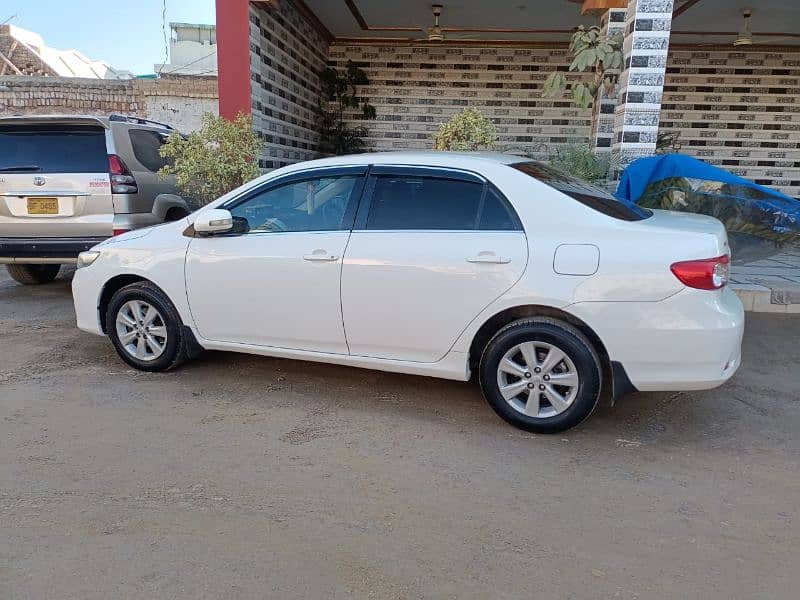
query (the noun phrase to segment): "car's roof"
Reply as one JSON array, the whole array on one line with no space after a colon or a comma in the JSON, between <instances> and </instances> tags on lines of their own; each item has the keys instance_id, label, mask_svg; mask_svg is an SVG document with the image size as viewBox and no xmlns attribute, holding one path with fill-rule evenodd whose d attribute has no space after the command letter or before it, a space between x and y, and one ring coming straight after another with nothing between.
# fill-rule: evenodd
<instances>
[{"instance_id":1,"label":"car's roof","mask_svg":"<svg viewBox=\"0 0 800 600\"><path fill-rule=\"evenodd\" d=\"M53 123L75 124L90 122L94 124L98 124L106 128L109 128L109 116L79 115L67 115L49 114L47 115L20 115L4 116L0 117L0 124L30 124Z\"/></svg>"},{"instance_id":2,"label":"car's roof","mask_svg":"<svg viewBox=\"0 0 800 600\"><path fill-rule=\"evenodd\" d=\"M437 151L407 151L403 152L380 152L338 156L297 163L286 168L286 171L301 170L312 168L365 164L376 165L382 164L444 167L459 168L474 168L481 165L494 164L508 165L531 160L523 156L491 152L459 152Z\"/></svg>"},{"instance_id":3,"label":"car's roof","mask_svg":"<svg viewBox=\"0 0 800 600\"><path fill-rule=\"evenodd\" d=\"M170 125L137 117L119 114L103 115L49 114L22 115L0 116L0 124L17 125L50 123L57 124L84 124L88 123L101 126L107 129L111 127L112 123L117 122L169 130L173 129Z\"/></svg>"}]
</instances>

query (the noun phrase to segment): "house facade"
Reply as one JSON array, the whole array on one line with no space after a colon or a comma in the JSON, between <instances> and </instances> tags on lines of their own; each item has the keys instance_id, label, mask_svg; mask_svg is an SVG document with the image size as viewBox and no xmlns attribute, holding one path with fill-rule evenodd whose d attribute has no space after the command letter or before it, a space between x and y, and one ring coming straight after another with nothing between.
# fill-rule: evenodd
<instances>
[{"instance_id":1,"label":"house facade","mask_svg":"<svg viewBox=\"0 0 800 600\"><path fill-rule=\"evenodd\" d=\"M578 143L618 153L624 162L655 153L659 134L665 134L673 148L800 198L800 5L793 0L550 0L494 0L489 11L481 0L452 0L436 10L429 2L397 2L385 0L216 0L221 115L232 117L241 112L252 114L256 130L266 143L260 166L266 170L317 156L315 111L319 97L318 71L327 65L342 67L351 59L369 76L370 84L359 91L377 108L377 119L364 123L370 130L369 144L376 150L427 149L440 123L466 107L478 108L498 126L500 148L544 159L563 145ZM624 62L616 95L602 98L593 109L579 109L567 98L544 98L542 84L553 70L567 72L570 60L567 44L575 27L581 24L624 36ZM434 30L434 12L440 12L438 30Z\"/></svg>"}]
</instances>

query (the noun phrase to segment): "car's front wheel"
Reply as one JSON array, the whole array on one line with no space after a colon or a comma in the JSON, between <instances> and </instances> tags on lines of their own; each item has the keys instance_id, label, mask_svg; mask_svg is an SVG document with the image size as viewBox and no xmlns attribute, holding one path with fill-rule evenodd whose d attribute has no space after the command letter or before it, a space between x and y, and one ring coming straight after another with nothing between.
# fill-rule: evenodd
<instances>
[{"instance_id":1,"label":"car's front wheel","mask_svg":"<svg viewBox=\"0 0 800 600\"><path fill-rule=\"evenodd\" d=\"M56 264L8 264L6 267L9 274L14 280L23 285L37 285L52 282L57 276L62 265Z\"/></svg>"},{"instance_id":2,"label":"car's front wheel","mask_svg":"<svg viewBox=\"0 0 800 600\"><path fill-rule=\"evenodd\" d=\"M138 370L147 371L163 371L179 366L187 357L187 341L182 321L175 307L161 289L149 282L137 282L124 287L117 291L110 300L105 317L106 330L118 354L124 361Z\"/></svg>"},{"instance_id":3,"label":"car's front wheel","mask_svg":"<svg viewBox=\"0 0 800 600\"><path fill-rule=\"evenodd\" d=\"M599 399L602 378L599 358L591 343L579 330L565 322L548 318L532 318L517 321L500 330L491 340L484 351L479 368L480 383L485 397L494 410L506 421L521 429L538 433L556 433L578 425L593 411Z\"/></svg>"}]
</instances>

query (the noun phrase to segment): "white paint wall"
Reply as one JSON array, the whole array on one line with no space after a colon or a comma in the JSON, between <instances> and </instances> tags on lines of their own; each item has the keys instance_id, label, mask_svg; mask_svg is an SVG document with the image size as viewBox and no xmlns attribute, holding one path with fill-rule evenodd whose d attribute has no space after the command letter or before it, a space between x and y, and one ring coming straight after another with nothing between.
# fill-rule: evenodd
<instances>
[{"instance_id":1,"label":"white paint wall","mask_svg":"<svg viewBox=\"0 0 800 600\"><path fill-rule=\"evenodd\" d=\"M179 131L183 133L188 133L200 129L202 114L209 112L218 116L218 100L211 98L191 98L171 96L152 96L145 98L145 113L149 119L169 123Z\"/></svg>"}]
</instances>

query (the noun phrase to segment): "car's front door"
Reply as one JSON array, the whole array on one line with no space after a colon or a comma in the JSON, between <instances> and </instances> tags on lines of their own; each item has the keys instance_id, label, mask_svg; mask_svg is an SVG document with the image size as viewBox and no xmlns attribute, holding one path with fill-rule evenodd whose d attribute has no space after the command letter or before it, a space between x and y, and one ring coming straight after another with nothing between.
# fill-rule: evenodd
<instances>
[{"instance_id":1,"label":"car's front door","mask_svg":"<svg viewBox=\"0 0 800 600\"><path fill-rule=\"evenodd\" d=\"M342 305L350 353L355 355L420 362L435 362L443 358L466 327L482 310L516 283L523 274L528 258L527 241L519 220L507 200L490 184L481 177L470 173L419 168L377 166L372 169L364 199L346 253L342 277Z\"/></svg>"},{"instance_id":2,"label":"car's front door","mask_svg":"<svg viewBox=\"0 0 800 600\"><path fill-rule=\"evenodd\" d=\"M308 171L272 182L224 206L233 215L238 233L193 238L188 248L185 273L188 299L197 330L203 338L210 340L341 354L347 353L340 303L340 281L342 260L363 186L366 166Z\"/></svg>"}]
</instances>

